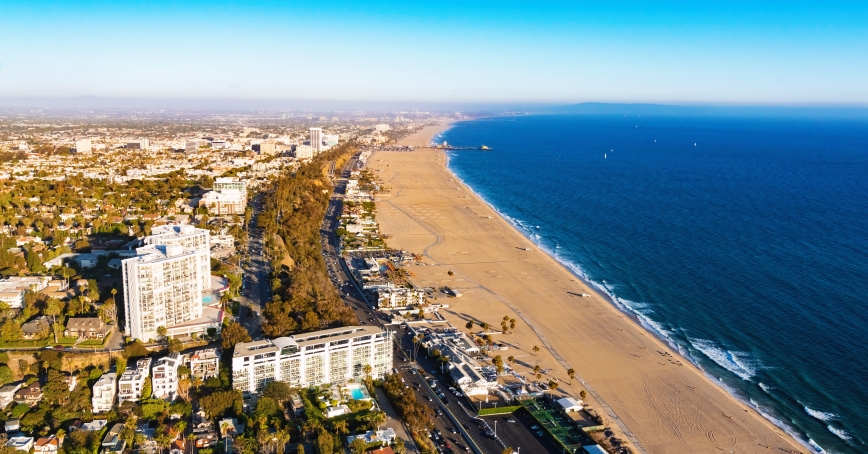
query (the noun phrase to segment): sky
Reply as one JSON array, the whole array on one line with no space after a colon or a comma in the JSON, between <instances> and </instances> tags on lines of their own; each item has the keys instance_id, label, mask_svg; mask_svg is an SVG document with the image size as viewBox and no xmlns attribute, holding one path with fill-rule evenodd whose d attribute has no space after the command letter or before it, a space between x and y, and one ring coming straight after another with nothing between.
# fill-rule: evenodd
<instances>
[{"instance_id":1,"label":"sky","mask_svg":"<svg viewBox=\"0 0 868 454\"><path fill-rule=\"evenodd\" d=\"M452 2L448 1L200 1L0 1L0 98L53 98L76 97L191 99L298 99L314 100L509 103L641 102L751 104L835 104L868 105L868 1L617 1Z\"/></svg>"}]
</instances>

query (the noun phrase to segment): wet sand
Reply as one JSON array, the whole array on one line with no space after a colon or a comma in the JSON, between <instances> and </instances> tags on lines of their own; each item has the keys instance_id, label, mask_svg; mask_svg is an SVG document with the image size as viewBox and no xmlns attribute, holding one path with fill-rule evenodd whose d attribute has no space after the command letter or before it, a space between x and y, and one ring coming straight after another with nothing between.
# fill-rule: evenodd
<instances>
[{"instance_id":1,"label":"wet sand","mask_svg":"<svg viewBox=\"0 0 868 454\"><path fill-rule=\"evenodd\" d=\"M447 286L461 290L462 298L439 298L436 302L451 306L442 313L456 326L463 329L467 320L488 322L497 331L504 315L519 321L511 334L492 334L496 341L509 345L509 350L498 352L504 357L515 356L517 371L532 380L534 364L551 371L540 380L560 379L560 390L577 397L582 389L588 392L586 403L604 416L608 424L620 429L641 453L779 453L809 451L750 408L729 395L668 346L617 309L526 238L478 198L445 167L445 153L434 149L422 148L412 152L376 152L368 162L391 191L378 199L378 220L390 246L424 255L423 265L411 265L412 281L419 286ZM424 128L401 143L423 147L434 134L449 126L445 124ZM571 381L566 372L569 367L576 370L576 378Z\"/></svg>"}]
</instances>

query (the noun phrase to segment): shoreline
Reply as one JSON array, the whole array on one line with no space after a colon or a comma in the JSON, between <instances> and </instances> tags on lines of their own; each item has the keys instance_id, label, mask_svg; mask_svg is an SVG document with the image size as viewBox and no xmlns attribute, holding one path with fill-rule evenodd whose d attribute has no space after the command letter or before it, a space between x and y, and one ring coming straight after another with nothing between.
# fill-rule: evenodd
<instances>
[{"instance_id":1,"label":"shoreline","mask_svg":"<svg viewBox=\"0 0 868 454\"><path fill-rule=\"evenodd\" d=\"M765 420L779 429L785 432L804 448L820 453L825 452L809 438L805 440L801 438L801 434L785 424L781 420L758 409L755 404L736 395L736 390L727 386L703 369L696 359L687 353L685 347L662 334L652 325L640 317L640 315L629 307L616 301L617 297L613 295L601 284L592 280L583 272L577 272L575 268L582 269L579 264L566 261L560 258L550 249L531 238L517 222L514 218L503 212L474 189L449 167L449 156L447 151L439 149L445 156L445 168L478 199L496 213L519 234L535 245L549 257L560 265L577 279L588 287L593 294L608 302L614 309L619 311L651 335L669 346L674 353L692 365L700 372L715 386L741 404L750 407Z\"/></svg>"},{"instance_id":2,"label":"shoreline","mask_svg":"<svg viewBox=\"0 0 868 454\"><path fill-rule=\"evenodd\" d=\"M573 364L588 385L602 386L601 392L592 392L590 398L596 394L599 398L595 399L599 405L594 406L603 409L600 413L612 417L607 420L608 425L622 425L621 428L633 444L647 452L686 452L675 447L680 444L676 440L668 440L660 446L660 438L668 438L647 430L646 425L654 426L659 431L669 432L673 428L663 426L657 421L662 418L661 413L665 413L667 409L654 402L630 402L627 396L622 396L606 379L588 378L588 375L598 375L594 366L586 366L581 359L583 352L575 352L571 350L581 350L568 342L566 345L557 345L560 336L570 334L545 326L552 317L545 309L531 303L512 301L516 296L514 293L527 292L532 284L513 284L512 287L517 292L499 291L483 281L487 280L477 269L469 268L467 270L455 268L459 263L447 263L454 260L449 257L456 252L447 252L445 257L434 257L442 255L434 250L443 248L444 243L461 242L460 246L469 248L472 243L474 246L483 246L482 244L474 244L478 242L467 242L468 237L472 237L472 232L462 232L460 227L456 231L450 221L438 221L446 216L437 216L437 223L447 223L444 234L444 228L428 227L432 221L423 218L434 218L423 213L433 211L433 207L442 208L445 207L461 210L468 209L475 214L459 226L492 222L491 221L473 221L473 218L480 218L474 211L476 208L462 205L479 203L498 218L495 224L502 224L506 229L492 228L493 232L487 232L486 228L485 237L480 237L489 241L491 236L504 236L507 232L500 235L497 234L501 230L507 230L520 238L525 242L543 251L542 260L532 260L537 270L542 270L541 265L546 269L541 272L544 276L540 281L546 280L552 283L546 287L560 286L559 281L553 274L567 274L574 283L577 281L584 287L584 291L594 296L590 298L578 298L563 295L553 295L565 303L562 311L574 313L578 317L588 317L587 310L579 308L579 301L585 302L588 308L596 299L606 306L606 310L616 313L619 319L608 320L600 335L613 338L612 327L615 331L625 332L624 339L618 339L613 350L625 350L623 343L645 344L647 347L638 347L646 350L637 350L644 355L652 347L642 337L653 339L654 348L669 352L670 358L676 356L668 365L676 364L675 358L683 359L684 369L675 374L665 373L660 375L674 375L674 377L666 377L663 383L655 383L655 385L666 385L674 379L681 379L686 386L696 391L702 382L701 391L704 395L703 400L714 400L720 407L726 407L724 415L732 420L732 415L738 414L733 412L734 406L742 409L751 416L748 426L736 431L741 424L735 424L736 427L718 427L721 426L730 426L719 421L720 413L704 411L702 426L712 426L708 433L717 431L727 433L733 440L733 444L722 443L709 436L691 438L691 440L681 447L692 446L686 450L693 451L697 450L724 449L726 446L739 446L739 450L748 452L768 452L758 447L776 445L784 452L788 449L798 452L801 449L810 448L800 443L800 439L790 433L790 438L779 432L786 429L778 427L756 410L743 402L724 387L719 385L700 368L698 365L680 352L673 342L643 324L642 321L629 308L622 308L612 297L598 287L598 285L575 270L571 266L579 265L561 262L552 252L537 244L520 230L511 217L499 211L483 197L475 191L448 167L448 153L430 148L422 148L399 158L390 152L377 152L376 157L395 166L399 163L405 164L405 167L413 167L413 164L427 164L424 168L407 171L413 175L404 186L391 181L402 176L403 170L395 172L390 178L383 179L397 188L402 189L377 202L392 205L396 209L387 215L383 209L383 218L392 214L402 219L394 224L384 219L384 229L394 228L396 232L389 232L396 239L404 243L401 248L420 251L425 250L425 255L438 263L431 265L456 270L456 277L461 276L476 284L475 290L466 291L463 300L450 300L450 304L455 301L454 313L451 308L445 315L458 327L469 317L479 320L490 314L490 310L483 310L478 316L474 313L476 309L464 306L473 299L481 299L474 294L474 292L486 293L484 300L485 307L504 305L524 321L533 332L519 338L524 342L530 337L531 343L542 342L551 359L537 359L537 362L549 362L559 368ZM458 189L443 187L443 176L449 176L449 181L456 180L463 189L472 193L472 198L459 199L461 203L447 201L456 197L436 197L428 187L440 182L441 189ZM631 364L615 364L617 361L603 361L597 356L594 360L602 365L598 366L603 370L608 363L611 371L606 371L607 376L610 372L616 375L630 372L635 366ZM490 249L498 249L496 252L483 249L480 252L488 255L514 255L513 248L505 247L502 244L491 244ZM429 143L432 137L448 129L453 122L438 125L438 128L426 131L425 138ZM667 391L676 403L685 397L690 397L691 391ZM412 197L404 192L413 192L412 201L422 202L415 199L424 199L428 203L406 204L397 204L395 200ZM660 369L650 363L644 369L649 369L647 372L653 374L667 369ZM426 181L421 185L419 178L423 178L422 173L430 174L437 181ZM626 353L622 351L591 351L592 354L604 353L607 355ZM516 266L526 260L503 261L502 265ZM634 330L640 331L639 336L630 336L626 329L629 326ZM690 402L690 407L701 410L703 402ZM570 394L576 395L579 387L572 384L569 387ZM628 353L632 360L643 357L637 355L636 352ZM638 394L634 400L642 401L649 399ZM762 440L766 444L752 444L749 440ZM585 322L586 326L599 328L598 324ZM641 415L631 415L638 405ZM412 214L410 211L422 209L418 207L432 207ZM389 172L389 165L376 171ZM417 155L418 159L407 159L406 155ZM477 251L469 250L461 254L475 254ZM686 428L676 429L676 438L683 438L677 432ZM555 322L562 322L564 317L555 317ZM589 336L588 343L594 342L594 336ZM512 345L511 348L518 347L521 350L520 343ZM558 378L564 385L568 382L565 379ZM525 267L528 272L519 273L526 276L531 270ZM416 189L425 191L415 195ZM590 392L593 388L586 385L585 388ZM465 218L468 213L462 211L461 213ZM514 275L513 280L523 279ZM683 374L690 368L691 374ZM435 241L424 240L426 236ZM579 353L579 362L574 353ZM418 141L420 131L415 134ZM455 279L456 281L464 281L465 279ZM461 285L463 293L466 287ZM379 167L371 161L374 167ZM537 296L532 291L533 298ZM597 311L597 315L604 315ZM460 309L465 311L459 314ZM597 309L605 312L603 308ZM518 366L517 371L522 372ZM420 274L419 279L424 279ZM478 243L484 243L481 239ZM580 315L584 311L586 315ZM440 280L451 281L451 279Z\"/></svg>"}]
</instances>

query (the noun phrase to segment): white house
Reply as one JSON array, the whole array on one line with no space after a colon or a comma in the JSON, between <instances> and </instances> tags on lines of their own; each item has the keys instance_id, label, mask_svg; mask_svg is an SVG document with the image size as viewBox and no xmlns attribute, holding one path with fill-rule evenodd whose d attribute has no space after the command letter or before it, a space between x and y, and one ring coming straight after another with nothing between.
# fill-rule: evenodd
<instances>
[{"instance_id":1,"label":"white house","mask_svg":"<svg viewBox=\"0 0 868 454\"><path fill-rule=\"evenodd\" d=\"M112 372L103 374L93 386L92 407L95 414L107 412L111 410L114 405L115 396L117 391L116 384L117 375Z\"/></svg>"},{"instance_id":2,"label":"white house","mask_svg":"<svg viewBox=\"0 0 868 454\"><path fill-rule=\"evenodd\" d=\"M42 437L37 440L33 446L33 450L34 454L56 454L58 451L61 445L60 439L53 434L46 437Z\"/></svg>"},{"instance_id":3,"label":"white house","mask_svg":"<svg viewBox=\"0 0 868 454\"><path fill-rule=\"evenodd\" d=\"M153 393L153 397L173 401L177 396L178 378L178 368L183 362L180 353L176 352L172 352L167 356L157 360L153 367L151 376Z\"/></svg>"},{"instance_id":4,"label":"white house","mask_svg":"<svg viewBox=\"0 0 868 454\"><path fill-rule=\"evenodd\" d=\"M125 401L133 401L135 402L140 401L145 382L148 378L151 364L151 358L145 358L137 361L136 366L128 366L118 381L118 404L123 403Z\"/></svg>"},{"instance_id":5,"label":"white house","mask_svg":"<svg viewBox=\"0 0 868 454\"><path fill-rule=\"evenodd\" d=\"M20 436L16 437L13 437L8 440L6 444L11 447L15 449L20 450L26 453L30 451L34 444L34 437L29 437Z\"/></svg>"}]
</instances>

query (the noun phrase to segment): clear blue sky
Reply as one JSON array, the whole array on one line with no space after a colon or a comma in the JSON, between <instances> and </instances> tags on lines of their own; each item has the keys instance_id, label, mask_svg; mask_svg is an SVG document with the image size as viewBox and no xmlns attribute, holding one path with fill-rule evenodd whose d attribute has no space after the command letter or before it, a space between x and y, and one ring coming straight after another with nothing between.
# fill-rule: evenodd
<instances>
[{"instance_id":1,"label":"clear blue sky","mask_svg":"<svg viewBox=\"0 0 868 454\"><path fill-rule=\"evenodd\" d=\"M594 101L756 103L868 103L868 1L597 1L453 2L441 1L365 2L161 1L138 2L90 1L0 1L0 97L38 96L51 97L81 96L120 97L364 100L467 102L571 102Z\"/></svg>"}]
</instances>

